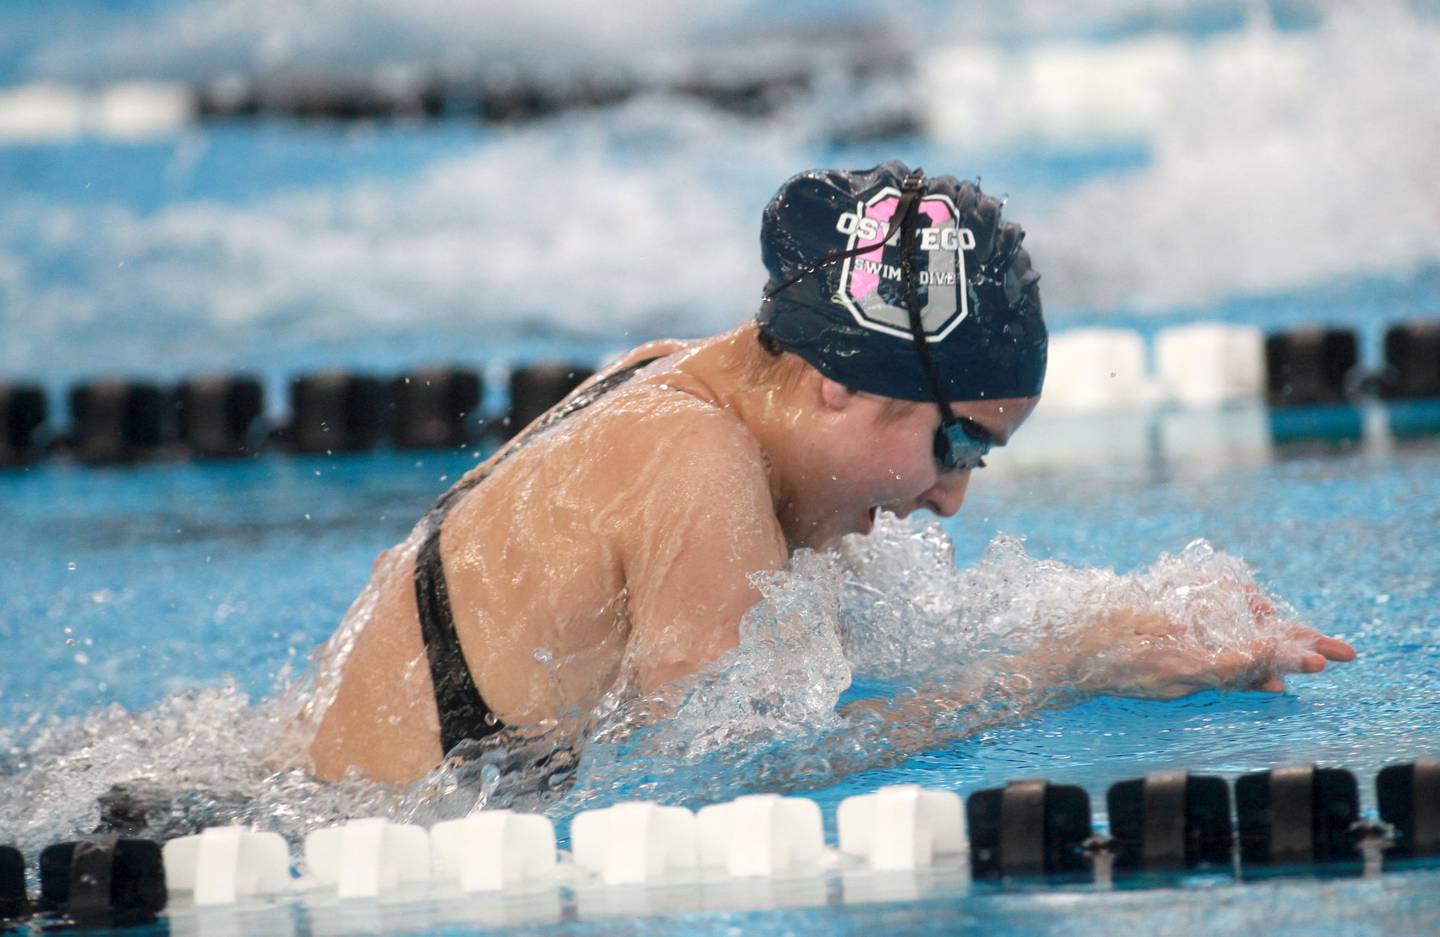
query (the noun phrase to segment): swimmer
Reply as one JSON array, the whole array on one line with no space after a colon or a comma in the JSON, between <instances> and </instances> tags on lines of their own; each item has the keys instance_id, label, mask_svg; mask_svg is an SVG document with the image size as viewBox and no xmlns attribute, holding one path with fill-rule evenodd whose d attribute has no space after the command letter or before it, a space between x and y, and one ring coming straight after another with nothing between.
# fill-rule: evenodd
<instances>
[{"instance_id":1,"label":"swimmer","mask_svg":"<svg viewBox=\"0 0 1440 937\"><path fill-rule=\"evenodd\" d=\"M989 449L1007 444L1040 400L1047 341L1037 283L1019 226L1000 220L1001 204L974 185L889 162L863 172L809 171L788 179L763 211L761 245L769 280L756 318L704 341L657 341L629 352L457 483L398 548L381 555L365 593L322 653L319 665L334 681L318 701L309 767L330 780L352 771L385 783L409 783L423 776L459 744L589 711L616 686L644 695L695 673L738 644L740 619L761 598L750 577L781 568L796 549L825 549L847 534L867 534L878 512L954 514ZM1169 623L1112 613L1068 654L1099 644L1124 663L1083 689L1162 698L1235 682L1240 673L1262 689L1281 689L1284 671L1312 672L1355 654L1344 642L1307 631L1308 651L1295 660L1269 660L1259 648L1238 648L1218 660L1186 658L1153 641Z\"/></svg>"}]
</instances>

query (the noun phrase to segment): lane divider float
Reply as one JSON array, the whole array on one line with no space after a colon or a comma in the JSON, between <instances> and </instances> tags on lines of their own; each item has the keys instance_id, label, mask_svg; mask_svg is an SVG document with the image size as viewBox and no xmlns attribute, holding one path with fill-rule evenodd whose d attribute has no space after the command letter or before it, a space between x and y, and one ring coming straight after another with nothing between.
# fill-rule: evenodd
<instances>
[{"instance_id":1,"label":"lane divider float","mask_svg":"<svg viewBox=\"0 0 1440 937\"><path fill-rule=\"evenodd\" d=\"M1071 466L1089 453L1110 461L1145 461L1159 440L1164 456L1181 459L1229 447L1245 462L1267 459L1276 446L1318 442L1353 448L1371 434L1362 407L1376 400L1385 402L1384 434L1399 440L1440 433L1440 320L1416 320L1394 324L1385 334L1383 364L1371 373L1360 367L1359 341L1354 331L1324 327L1293 328L1265 335L1250 326L1202 322L1162 329L1149 346L1139 332L1110 328L1063 331L1052 336L1044 404L1034 421L1046 430L1027 434L1032 443L996 455L996 459L1030 467ZM595 373L589 366L551 361L511 369L501 404L504 412L485 421L487 387L479 372L451 364L417 368L393 378L335 369L298 375L289 382L289 415L267 426L263 385L255 375L194 375L172 386L145 380L109 379L79 382L67 394L69 427L52 430L44 390L35 383L0 383L0 466L24 466L55 452L95 466L188 456L209 459L253 456L267 448L305 454L362 453L385 443L398 449L454 449L509 439ZM1093 446L1097 419L1102 425L1106 446Z\"/></svg>"},{"instance_id":2,"label":"lane divider float","mask_svg":"<svg viewBox=\"0 0 1440 937\"><path fill-rule=\"evenodd\" d=\"M24 860L14 847L0 845L0 921L58 921L81 927L108 927L150 922L168 905L210 908L327 893L346 903L454 894L512 899L555 911L559 888L569 889L577 905L610 913L654 909L647 886L663 886L677 903L764 905L825 902L827 876L837 875L848 900L895 900L894 875L946 874L980 882L1111 882L1120 876L1160 885L1199 871L1244 880L1328 869L1331 873L1370 876L1440 856L1440 757L1382 768L1376 778L1380 820L1361 817L1355 776L1347 770L1300 763L1242 775L1232 784L1219 777L1170 770L1116 783L1108 789L1109 832L1096 833L1085 789L1028 778L972 793L963 805L957 793L899 784L842 800L837 810L838 849L825 846L819 805L804 796L752 795L693 811L649 802L630 802L579 812L571 823L571 853L557 851L554 826L548 817L496 809L424 828L377 818L356 819L306 835L301 868L292 870L286 843L278 834L222 826L160 844L136 837L96 836L46 847L39 859L40 896L33 905L25 888Z\"/></svg>"}]
</instances>

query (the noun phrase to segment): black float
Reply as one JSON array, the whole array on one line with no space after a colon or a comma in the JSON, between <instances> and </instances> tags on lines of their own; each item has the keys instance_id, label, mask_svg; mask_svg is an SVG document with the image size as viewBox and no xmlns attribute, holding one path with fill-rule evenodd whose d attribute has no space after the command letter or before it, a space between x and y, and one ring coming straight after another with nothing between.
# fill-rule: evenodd
<instances>
[{"instance_id":1,"label":"black float","mask_svg":"<svg viewBox=\"0 0 1440 937\"><path fill-rule=\"evenodd\" d=\"M1180 771L1151 773L1144 778L1119 782L1108 790L1107 803L1117 871L1172 871L1193 869L1203 866L1228 866L1232 864L1233 837L1228 786L1223 778L1193 775Z\"/></svg>"},{"instance_id":2,"label":"black float","mask_svg":"<svg viewBox=\"0 0 1440 937\"><path fill-rule=\"evenodd\" d=\"M593 375L593 370L582 366L560 362L548 362L517 369L510 375L510 413L504 422L505 436L514 436L546 411L559 402L577 386Z\"/></svg>"},{"instance_id":3,"label":"black float","mask_svg":"<svg viewBox=\"0 0 1440 937\"><path fill-rule=\"evenodd\" d=\"M1265 345L1267 376L1267 402L1273 407L1345 402L1349 393L1348 379L1358 362L1358 343L1355 333L1349 330L1315 327L1289 330L1267 336Z\"/></svg>"},{"instance_id":4,"label":"black float","mask_svg":"<svg viewBox=\"0 0 1440 937\"><path fill-rule=\"evenodd\" d=\"M151 922L166 905L167 896L160 844L149 840L101 836L74 842L61 843L44 848L40 856L41 910L63 914L78 924L90 926L124 926Z\"/></svg>"},{"instance_id":5,"label":"black float","mask_svg":"<svg viewBox=\"0 0 1440 937\"><path fill-rule=\"evenodd\" d=\"M1440 398L1440 320L1401 322L1388 329L1384 339L1385 368L1381 376L1380 389L1383 396L1392 399Z\"/></svg>"},{"instance_id":6,"label":"black float","mask_svg":"<svg viewBox=\"0 0 1440 937\"><path fill-rule=\"evenodd\" d=\"M394 407L394 418L391 429L395 446L402 448L440 448L461 446L471 441L470 427L467 420L483 398L483 381L477 373L457 368L431 368L413 371L395 380L391 390Z\"/></svg>"},{"instance_id":7,"label":"black float","mask_svg":"<svg viewBox=\"0 0 1440 937\"><path fill-rule=\"evenodd\" d=\"M976 878L1045 875L1077 876L1088 872L1082 846L1092 835L1089 797L1081 787L1050 784L1043 780L1018 780L999 788L977 791L967 800L966 811L970 837L972 874Z\"/></svg>"},{"instance_id":8,"label":"black float","mask_svg":"<svg viewBox=\"0 0 1440 937\"><path fill-rule=\"evenodd\" d=\"M23 465L36 455L37 430L44 425L48 415L47 402L42 388L29 385L0 385L0 466Z\"/></svg>"},{"instance_id":9,"label":"black float","mask_svg":"<svg viewBox=\"0 0 1440 937\"><path fill-rule=\"evenodd\" d=\"M28 915L30 909L25 884L24 858L21 852L13 846L0 846L0 922L12 921Z\"/></svg>"},{"instance_id":10,"label":"black float","mask_svg":"<svg viewBox=\"0 0 1440 937\"><path fill-rule=\"evenodd\" d=\"M179 437L191 454L204 458L231 458L256 454L259 443L255 431L264 403L263 388L258 380L250 376L195 376L181 383L177 389L175 398Z\"/></svg>"},{"instance_id":11,"label":"black float","mask_svg":"<svg viewBox=\"0 0 1440 937\"><path fill-rule=\"evenodd\" d=\"M167 396L156 384L113 380L87 383L72 387L69 393L70 429L70 444L75 457L86 463L101 464L132 462L153 456L169 437Z\"/></svg>"},{"instance_id":12,"label":"black float","mask_svg":"<svg viewBox=\"0 0 1440 937\"><path fill-rule=\"evenodd\" d=\"M262 82L255 89L256 112L260 116L279 116L321 121L363 121L432 118L440 117L444 95L439 85L429 81L396 82L355 80L328 83L295 78Z\"/></svg>"},{"instance_id":13,"label":"black float","mask_svg":"<svg viewBox=\"0 0 1440 937\"><path fill-rule=\"evenodd\" d=\"M351 452L372 449L383 434L386 399L385 389L377 379L342 371L304 375L293 380L291 387L291 422L280 438L295 450L308 453Z\"/></svg>"},{"instance_id":14,"label":"black float","mask_svg":"<svg viewBox=\"0 0 1440 937\"><path fill-rule=\"evenodd\" d=\"M1391 858L1416 858L1440 855L1440 759L1428 758L1408 764L1389 766L1378 773L1376 783L1380 816L1394 828L1395 839L1386 857Z\"/></svg>"},{"instance_id":15,"label":"black float","mask_svg":"<svg viewBox=\"0 0 1440 937\"><path fill-rule=\"evenodd\" d=\"M1242 866L1250 867L1357 862L1362 858L1351 831L1359 818L1358 791L1354 776L1348 770L1319 768L1309 765L1296 765L1245 775L1234 782Z\"/></svg>"}]
</instances>

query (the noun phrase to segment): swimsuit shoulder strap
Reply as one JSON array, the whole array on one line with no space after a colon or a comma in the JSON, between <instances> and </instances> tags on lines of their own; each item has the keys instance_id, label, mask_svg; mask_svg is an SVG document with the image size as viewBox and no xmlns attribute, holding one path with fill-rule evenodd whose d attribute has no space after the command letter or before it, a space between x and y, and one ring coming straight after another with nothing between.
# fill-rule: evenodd
<instances>
[{"instance_id":1,"label":"swimsuit shoulder strap","mask_svg":"<svg viewBox=\"0 0 1440 937\"><path fill-rule=\"evenodd\" d=\"M458 639L440 552L441 526L446 515L463 496L490 475L496 465L551 426L582 409L631 378L636 372L657 359L649 358L612 373L586 387L532 426L528 427L510 449L483 472L460 482L443 495L425 518L427 530L414 566L414 584L420 630L427 657L440 723L440 742L446 755L464 740L480 740L505 728L484 700L474 681Z\"/></svg>"}]
</instances>

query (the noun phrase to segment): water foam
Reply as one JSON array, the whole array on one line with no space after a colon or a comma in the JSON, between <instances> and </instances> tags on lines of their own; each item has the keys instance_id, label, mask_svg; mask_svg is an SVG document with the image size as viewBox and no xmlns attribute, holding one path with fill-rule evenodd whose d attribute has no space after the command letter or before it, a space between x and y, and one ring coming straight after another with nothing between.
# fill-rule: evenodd
<instances>
[{"instance_id":1,"label":"water foam","mask_svg":"<svg viewBox=\"0 0 1440 937\"><path fill-rule=\"evenodd\" d=\"M1051 296L1090 307L1159 310L1201 306L1234 295L1271 293L1363 276L1407 277L1440 263L1440 171L1430 155L1440 149L1440 110L1434 106L1433 90L1440 82L1440 25L1393 3L1333 9L1315 31L1282 35L1259 21L1240 33L1171 52L1157 73L1129 76L1157 108L1145 118L1154 156L1146 167L1126 177L1090 181L1026 223Z\"/></svg>"},{"instance_id":2,"label":"water foam","mask_svg":"<svg viewBox=\"0 0 1440 937\"><path fill-rule=\"evenodd\" d=\"M91 82L133 77L207 80L227 73L290 69L320 76L349 75L398 65L471 71L487 65L548 74L597 67L644 68L672 48L711 49L715 39L832 32L838 27L869 36L888 29L913 31L916 43L947 37L1010 43L1068 35L1122 35L1163 30L1224 28L1262 4L1249 0L1105 0L1078 5L1050 0L1019 0L999 6L982 0L907 2L900 0L841 0L823 5L786 3L781 0L728 0L724 3L687 1L656 7L618 6L597 19L589 5L571 0L540 5L461 7L438 0L191 0L182 3L148 4L131 1L132 9L70 22L57 34L51 17L21 16L7 24L28 42L15 42L18 74L28 78ZM1303 21L1311 17L1318 3L1290 0L1272 5Z\"/></svg>"},{"instance_id":3,"label":"water foam","mask_svg":"<svg viewBox=\"0 0 1440 937\"><path fill-rule=\"evenodd\" d=\"M281 194L248 206L187 201L146 217L116 205L71 207L22 196L0 208L0 327L17 339L0 350L0 370L21 371L42 354L55 368L95 358L98 339L111 368L143 367L160 358L177 367L230 366L248 347L262 365L263 351L287 342L320 346L360 331L402 335L417 329L471 336L544 323L570 335L698 334L728 327L753 309L765 277L753 244L759 211L775 184L803 162L789 133L722 118L685 102L641 100L614 111L505 135L461 158L444 160L402 180L366 181L332 190ZM116 310L143 310L118 326Z\"/></svg>"},{"instance_id":4,"label":"water foam","mask_svg":"<svg viewBox=\"0 0 1440 937\"><path fill-rule=\"evenodd\" d=\"M448 350L465 336L519 334L532 329L604 339L716 332L752 311L763 274L753 245L759 209L781 179L822 159L813 141L835 100L823 96L773 122L742 122L680 100L648 97L606 112L567 117L493 139L401 178L363 180L321 191L281 192L244 206L184 201L147 216L118 205L72 205L20 194L0 206L0 326L10 338L0 350L0 370L24 373L38 359L52 367L136 369L264 366L277 347L321 347L367 331L385 345L424 343L416 334L454 336L434 343ZM1013 51L994 46L940 46L925 55L913 86L937 103L935 133L948 164L929 168L967 173L1004 160L1007 146L1089 146L1094 137L1147 140L1153 159L1139 171L1090 180L1039 205L1020 194L1012 214L1026 226L1053 316L1080 309L1167 311L1371 276L1407 277L1440 264L1440 180L1429 154L1440 148L1440 118L1430 90L1440 83L1440 24L1399 6L1334 11L1315 29L1281 33L1263 23L1195 42L1157 34L1110 44L1038 43Z\"/></svg>"},{"instance_id":5,"label":"water foam","mask_svg":"<svg viewBox=\"0 0 1440 937\"><path fill-rule=\"evenodd\" d=\"M708 28L727 23L751 1L689 2L616 8L597 18L591 5L573 1L535 5L489 5L468 10L442 0L205 0L138 10L128 23L111 23L100 36L77 31L43 42L27 56L26 73L78 81L140 76L202 80L233 72L292 70L310 74L352 74L397 65L435 66L464 73L499 67L552 71L580 64L615 64L671 43L687 43Z\"/></svg>"},{"instance_id":6,"label":"water foam","mask_svg":"<svg viewBox=\"0 0 1440 937\"><path fill-rule=\"evenodd\" d=\"M1273 598L1274 612L1255 614L1258 589L1244 563L1199 541L1130 574L1029 558L1018 541L1001 535L972 568L955 569L952 545L937 525L918 525L883 514L870 538L849 538L838 553L798 553L786 570L757 581L764 598L743 622L741 644L697 677L642 699L620 689L575 725L558 726L529 739L516 732L470 753L470 761L446 763L408 789L389 788L353 777L330 785L286 764L297 701L327 692L323 673L284 696L254 705L231 686L176 694L140 714L112 707L5 737L8 760L0 774L0 832L30 852L95 827L98 797L122 783L165 805L160 827L176 833L200 823L240 822L280 831L296 843L306 831L348 816L377 814L426 823L489 806L510 805L565 816L579 809L642 796L694 805L750 791L819 788L850 772L897 763L906 755L1079 696L1075 686L1114 680L1141 652L1098 623L1123 612L1157 613L1176 626L1152 644L1208 662L1233 649L1262 647L1232 683L1243 686L1269 665L1294 653L1293 611ZM886 689L879 701L836 707L855 679ZM1076 658L1054 650L1088 645L1093 652ZM364 615L363 595L351 615Z\"/></svg>"}]
</instances>

